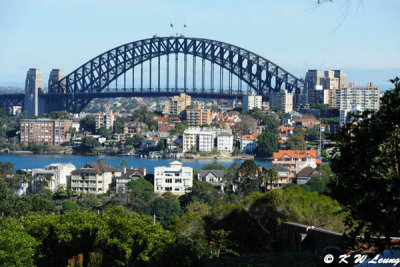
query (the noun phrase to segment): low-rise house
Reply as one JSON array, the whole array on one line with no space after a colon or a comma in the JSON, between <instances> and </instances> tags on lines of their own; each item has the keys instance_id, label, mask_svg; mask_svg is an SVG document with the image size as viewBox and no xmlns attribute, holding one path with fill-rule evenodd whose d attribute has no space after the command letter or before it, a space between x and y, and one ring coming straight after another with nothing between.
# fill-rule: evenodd
<instances>
[{"instance_id":1,"label":"low-rise house","mask_svg":"<svg viewBox=\"0 0 400 267\"><path fill-rule=\"evenodd\" d=\"M188 192L193 185L193 168L189 167L184 167L182 163L178 161L171 162L169 167L162 166L154 168L154 192L158 194L162 194L166 192L170 192L176 195L182 195Z\"/></svg>"},{"instance_id":2,"label":"low-rise house","mask_svg":"<svg viewBox=\"0 0 400 267\"><path fill-rule=\"evenodd\" d=\"M199 180L207 182L211 184L218 189L222 191L224 191L226 187L226 185L224 181L224 170L201 170L199 174Z\"/></svg>"},{"instance_id":3,"label":"low-rise house","mask_svg":"<svg viewBox=\"0 0 400 267\"><path fill-rule=\"evenodd\" d=\"M246 153L253 153L257 145L257 140L258 134L253 134L251 135L243 135L240 140L240 151Z\"/></svg>"},{"instance_id":4,"label":"low-rise house","mask_svg":"<svg viewBox=\"0 0 400 267\"><path fill-rule=\"evenodd\" d=\"M312 128L320 125L320 121L312 117L304 117L296 120L295 119L295 124L299 126L301 126L307 128Z\"/></svg>"},{"instance_id":5,"label":"low-rise house","mask_svg":"<svg viewBox=\"0 0 400 267\"><path fill-rule=\"evenodd\" d=\"M317 157L317 150L279 150L279 152L274 152L273 157L272 166L279 168L287 168L289 171L289 178L294 179L296 176L296 174L306 167L309 166L315 168L321 164L321 159Z\"/></svg>"},{"instance_id":6,"label":"low-rise house","mask_svg":"<svg viewBox=\"0 0 400 267\"><path fill-rule=\"evenodd\" d=\"M131 181L140 179L145 177L147 173L146 170L146 168L142 169L143 168L138 168L134 169L128 169L123 172L120 177L116 177L116 192L119 193L124 193L126 190L126 184Z\"/></svg>"},{"instance_id":7,"label":"low-rise house","mask_svg":"<svg viewBox=\"0 0 400 267\"><path fill-rule=\"evenodd\" d=\"M99 162L89 163L83 166L82 168L74 170L71 174L71 182L70 189L77 192L82 193L105 194L110 188L110 186L115 178L121 176L121 170L110 165L105 164L103 161L97 161Z\"/></svg>"},{"instance_id":8,"label":"low-rise house","mask_svg":"<svg viewBox=\"0 0 400 267\"><path fill-rule=\"evenodd\" d=\"M308 167L303 168L300 172L297 173L296 178L296 183L299 185L305 184L312 178L318 178L320 179L324 177L325 175L326 174L322 171L319 171L314 168L308 166Z\"/></svg>"}]
</instances>

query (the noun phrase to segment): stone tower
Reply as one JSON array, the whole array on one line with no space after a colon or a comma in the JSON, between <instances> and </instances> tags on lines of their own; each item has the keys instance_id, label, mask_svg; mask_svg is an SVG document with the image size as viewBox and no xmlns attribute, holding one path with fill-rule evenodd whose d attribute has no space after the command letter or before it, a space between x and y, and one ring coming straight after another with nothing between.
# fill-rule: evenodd
<instances>
[{"instance_id":1,"label":"stone tower","mask_svg":"<svg viewBox=\"0 0 400 267\"><path fill-rule=\"evenodd\" d=\"M50 72L48 84L48 92L51 93L59 93L63 90L62 89L57 86L52 87L52 85L56 83L63 78L64 78L64 73L62 70L58 69L52 69L52 71ZM65 81L63 83L65 86ZM62 85L61 87L63 87Z\"/></svg>"},{"instance_id":2,"label":"stone tower","mask_svg":"<svg viewBox=\"0 0 400 267\"><path fill-rule=\"evenodd\" d=\"M39 116L43 112L40 108L39 97L40 94L44 93L43 79L41 73L39 69L32 68L28 70L26 78L25 87L24 111L26 111L30 117L35 116Z\"/></svg>"}]
</instances>

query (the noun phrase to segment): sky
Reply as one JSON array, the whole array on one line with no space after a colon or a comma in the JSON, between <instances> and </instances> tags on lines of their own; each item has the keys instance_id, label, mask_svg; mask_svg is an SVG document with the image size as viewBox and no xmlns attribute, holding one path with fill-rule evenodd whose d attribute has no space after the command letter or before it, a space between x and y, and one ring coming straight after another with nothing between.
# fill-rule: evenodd
<instances>
[{"instance_id":1,"label":"sky","mask_svg":"<svg viewBox=\"0 0 400 267\"><path fill-rule=\"evenodd\" d=\"M71 72L87 61L112 48L130 42L151 37L155 34L159 36L168 36L179 32L189 37L208 38L233 44L245 48L266 58L299 77L303 77L308 69L343 69L347 75L347 80L362 86L371 81L385 90L391 87L388 80L400 75L400 0L335 0L318 5L316 0L0 0L0 86L23 86L27 70L31 68L40 68L46 85L51 68L60 68L67 74ZM175 28L169 27L171 22Z\"/></svg>"}]
</instances>

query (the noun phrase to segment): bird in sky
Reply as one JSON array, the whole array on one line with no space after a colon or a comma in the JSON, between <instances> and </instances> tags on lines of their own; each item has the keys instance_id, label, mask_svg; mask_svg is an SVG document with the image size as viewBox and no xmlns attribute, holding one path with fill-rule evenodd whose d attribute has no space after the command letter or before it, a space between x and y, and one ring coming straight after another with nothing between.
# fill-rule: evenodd
<instances>
[{"instance_id":1,"label":"bird in sky","mask_svg":"<svg viewBox=\"0 0 400 267\"><path fill-rule=\"evenodd\" d=\"M171 23L170 22L170 27L173 28L173 24Z\"/></svg>"},{"instance_id":2,"label":"bird in sky","mask_svg":"<svg viewBox=\"0 0 400 267\"><path fill-rule=\"evenodd\" d=\"M183 24L184 28L186 28L188 26L185 24Z\"/></svg>"}]
</instances>

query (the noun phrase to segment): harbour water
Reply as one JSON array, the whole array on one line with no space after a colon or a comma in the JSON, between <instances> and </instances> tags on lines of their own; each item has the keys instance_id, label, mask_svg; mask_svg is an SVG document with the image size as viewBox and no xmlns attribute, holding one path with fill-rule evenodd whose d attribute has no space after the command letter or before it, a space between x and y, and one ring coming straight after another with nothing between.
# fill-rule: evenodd
<instances>
[{"instance_id":1,"label":"harbour water","mask_svg":"<svg viewBox=\"0 0 400 267\"><path fill-rule=\"evenodd\" d=\"M14 170L21 169L43 168L45 166L52 163L73 163L78 169L87 163L98 161L100 159L104 159L104 162L118 168L121 168L120 162L124 159L128 164L127 168L135 168L139 167L143 168L145 167L148 171L153 172L155 167L160 166L168 166L170 161L171 163L175 159L153 159L139 158L127 156L95 156L73 155L43 154L45 155L25 154L0 154L0 162L11 162L14 166ZM216 162L228 168L234 163L240 164L245 160L231 159L179 159L185 166L189 166L199 171L204 165ZM255 160L256 164L263 166L263 167L271 165L271 161L259 160Z\"/></svg>"}]
</instances>

